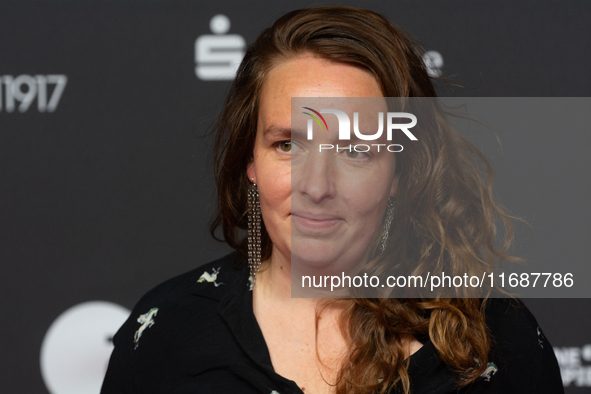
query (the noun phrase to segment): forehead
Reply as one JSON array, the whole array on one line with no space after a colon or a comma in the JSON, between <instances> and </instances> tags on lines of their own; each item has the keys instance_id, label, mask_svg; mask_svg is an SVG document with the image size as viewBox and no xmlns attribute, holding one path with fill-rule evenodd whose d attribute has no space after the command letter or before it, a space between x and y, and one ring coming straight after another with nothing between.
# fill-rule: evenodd
<instances>
[{"instance_id":1,"label":"forehead","mask_svg":"<svg viewBox=\"0 0 591 394\"><path fill-rule=\"evenodd\" d=\"M371 73L358 67L342 63L333 62L309 55L297 57L277 65L269 72L261 93L259 107L259 125L264 126L271 122L280 123L279 126L289 127L291 110L291 97L381 97L382 93L377 81Z\"/></svg>"}]
</instances>

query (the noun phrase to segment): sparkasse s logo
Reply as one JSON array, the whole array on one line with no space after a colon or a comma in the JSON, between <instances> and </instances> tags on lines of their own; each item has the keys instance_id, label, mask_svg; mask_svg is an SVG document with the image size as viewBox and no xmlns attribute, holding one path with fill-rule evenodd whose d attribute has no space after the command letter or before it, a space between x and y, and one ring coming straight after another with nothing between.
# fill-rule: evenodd
<instances>
[{"instance_id":1,"label":"sparkasse s logo","mask_svg":"<svg viewBox=\"0 0 591 394\"><path fill-rule=\"evenodd\" d=\"M246 45L245 39L240 34L228 34L231 24L230 20L226 15L218 14L210 19L210 29L213 34L207 34L199 36L195 42L195 60L196 64L195 69L196 76L201 80L206 81L221 81L234 79L238 68L243 58Z\"/></svg>"},{"instance_id":2,"label":"sparkasse s logo","mask_svg":"<svg viewBox=\"0 0 591 394\"><path fill-rule=\"evenodd\" d=\"M401 130L412 141L417 141L415 135L408 130L417 125L417 117L411 113L401 112L387 112L385 116L383 111L378 113L378 130L373 134L361 134L359 126L359 112L353 112L353 131L356 138L365 141L374 141L380 138L384 131L384 118L386 118L386 126L387 140L392 142L393 130ZM337 116L339 127L339 140L347 141L351 139L351 122L349 116L343 111L335 109L322 109L318 111L310 107L301 107L311 112L301 112L311 117L307 123L307 139L312 141L314 121L320 126L321 130L328 130L328 126L326 121L322 114L333 114ZM385 147L389 152L401 152L404 148L399 144L357 144L344 147L335 146L337 150L348 149L349 151L366 152L370 149L370 145L376 147L379 153L381 147ZM319 144L319 151L326 150L335 149L334 144ZM401 118L409 119L410 123L395 123L393 119L399 119Z\"/></svg>"}]
</instances>

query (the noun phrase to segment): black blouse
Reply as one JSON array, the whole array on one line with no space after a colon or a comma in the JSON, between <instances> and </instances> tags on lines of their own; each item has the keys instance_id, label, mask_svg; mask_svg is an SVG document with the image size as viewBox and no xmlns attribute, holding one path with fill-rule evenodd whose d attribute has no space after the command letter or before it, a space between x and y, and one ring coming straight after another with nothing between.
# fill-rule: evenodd
<instances>
[{"instance_id":1,"label":"black blouse","mask_svg":"<svg viewBox=\"0 0 591 394\"><path fill-rule=\"evenodd\" d=\"M127 320L114 337L115 348L111 357L101 394L127 393L217 393L304 394L296 383L275 373L266 344L253 312L251 284L246 263L235 269L232 254L167 281L147 293L138 303ZM564 393L556 357L550 344L544 336L534 317L523 304L511 299L490 299L486 311L486 316L493 340L487 371L475 382L459 391L455 389L455 377L439 359L432 343L427 339L419 350L410 357L409 372L413 394L482 393L524 394L529 393Z\"/></svg>"}]
</instances>

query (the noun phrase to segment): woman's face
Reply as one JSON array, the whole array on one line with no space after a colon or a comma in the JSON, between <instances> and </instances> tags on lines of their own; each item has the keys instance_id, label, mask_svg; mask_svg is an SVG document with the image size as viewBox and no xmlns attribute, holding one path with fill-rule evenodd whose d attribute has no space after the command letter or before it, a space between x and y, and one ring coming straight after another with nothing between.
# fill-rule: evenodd
<instances>
[{"instance_id":1,"label":"woman's face","mask_svg":"<svg viewBox=\"0 0 591 394\"><path fill-rule=\"evenodd\" d=\"M343 271L362 259L384 214L388 198L396 193L397 179L394 175L395 164L394 153L381 150L379 154L374 148L369 153L357 153L346 150L331 150L319 151L319 144L348 145L349 141L338 141L338 124L336 115L323 115L331 132L315 130L313 141L307 140L302 132L292 134L292 97L382 97L382 92L375 78L369 72L347 64L331 62L310 55L298 57L275 66L269 73L260 97L257 130L253 159L247 169L248 178L258 185L263 220L273 243L273 259L277 252L288 262L301 264L302 268L316 272ZM340 109L348 113L352 123L352 112L360 109L338 104ZM373 114L387 109L373 107ZM370 143L386 143L384 135L380 140Z\"/></svg>"}]
</instances>

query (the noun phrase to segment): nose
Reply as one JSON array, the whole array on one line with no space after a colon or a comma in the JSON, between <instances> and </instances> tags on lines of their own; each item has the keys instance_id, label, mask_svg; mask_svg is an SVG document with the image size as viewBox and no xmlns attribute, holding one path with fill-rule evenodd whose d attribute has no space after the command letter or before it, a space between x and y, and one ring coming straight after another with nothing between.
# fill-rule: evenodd
<instances>
[{"instance_id":1,"label":"nose","mask_svg":"<svg viewBox=\"0 0 591 394\"><path fill-rule=\"evenodd\" d=\"M336 175L334 169L333 154L325 151L323 152L317 152L308 155L304 162L292 169L292 185L295 191L302 195L311 202L315 204L321 203L325 200L334 198L336 190L334 179Z\"/></svg>"}]
</instances>

